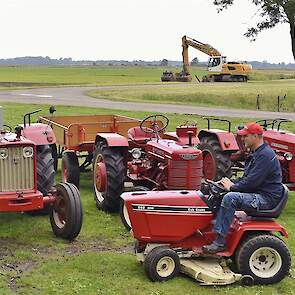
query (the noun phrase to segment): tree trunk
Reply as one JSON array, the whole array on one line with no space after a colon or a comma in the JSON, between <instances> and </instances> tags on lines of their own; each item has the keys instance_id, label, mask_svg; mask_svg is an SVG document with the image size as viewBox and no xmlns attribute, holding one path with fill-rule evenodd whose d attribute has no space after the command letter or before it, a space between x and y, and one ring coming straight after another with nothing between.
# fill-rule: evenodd
<instances>
[{"instance_id":1,"label":"tree trunk","mask_svg":"<svg viewBox=\"0 0 295 295\"><path fill-rule=\"evenodd\" d=\"M295 61L295 23L290 22L290 31L292 46L292 51L294 59Z\"/></svg>"}]
</instances>

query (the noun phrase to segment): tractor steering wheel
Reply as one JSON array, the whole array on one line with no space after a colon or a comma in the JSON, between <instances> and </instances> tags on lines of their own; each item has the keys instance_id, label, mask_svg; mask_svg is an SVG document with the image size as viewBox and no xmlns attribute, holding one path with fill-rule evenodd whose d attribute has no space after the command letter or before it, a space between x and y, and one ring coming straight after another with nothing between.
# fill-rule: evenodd
<instances>
[{"instance_id":1,"label":"tractor steering wheel","mask_svg":"<svg viewBox=\"0 0 295 295\"><path fill-rule=\"evenodd\" d=\"M10 133L12 132L12 128L8 125L3 124L3 127L6 127L8 130L9 134ZM6 129L5 129L3 130L6 132L8 131Z\"/></svg>"},{"instance_id":2,"label":"tractor steering wheel","mask_svg":"<svg viewBox=\"0 0 295 295\"><path fill-rule=\"evenodd\" d=\"M209 184L209 190L212 189L212 185L213 186L220 190L225 191L226 191L226 190L223 185L218 182L215 182L209 179L205 179L205 183L208 184Z\"/></svg>"},{"instance_id":3,"label":"tractor steering wheel","mask_svg":"<svg viewBox=\"0 0 295 295\"><path fill-rule=\"evenodd\" d=\"M140 128L143 132L148 133L156 133L160 132L165 129L168 125L169 124L169 120L166 116L158 114L156 115L152 115L147 117L143 120L142 121L140 125ZM151 125L151 128L145 127L144 126L145 122L152 118L153 118L153 121ZM158 129L157 118L162 118L158 121L161 121L163 125L163 127Z\"/></svg>"}]
</instances>

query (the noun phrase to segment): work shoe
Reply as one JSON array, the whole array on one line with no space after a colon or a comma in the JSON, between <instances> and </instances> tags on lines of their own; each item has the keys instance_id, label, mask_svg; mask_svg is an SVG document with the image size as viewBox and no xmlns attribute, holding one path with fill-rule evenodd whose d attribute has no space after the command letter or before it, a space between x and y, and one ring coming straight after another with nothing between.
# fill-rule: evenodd
<instances>
[{"instance_id":1,"label":"work shoe","mask_svg":"<svg viewBox=\"0 0 295 295\"><path fill-rule=\"evenodd\" d=\"M208 245L202 247L202 249L204 253L213 254L224 251L226 248L226 246L224 245L219 245L213 242L212 244Z\"/></svg>"}]
</instances>

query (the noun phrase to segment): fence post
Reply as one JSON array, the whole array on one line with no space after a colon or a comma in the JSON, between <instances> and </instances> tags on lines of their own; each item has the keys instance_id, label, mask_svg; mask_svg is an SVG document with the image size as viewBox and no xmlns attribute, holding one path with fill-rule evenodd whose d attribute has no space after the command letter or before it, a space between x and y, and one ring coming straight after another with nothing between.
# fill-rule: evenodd
<instances>
[{"instance_id":1,"label":"fence post","mask_svg":"<svg viewBox=\"0 0 295 295\"><path fill-rule=\"evenodd\" d=\"M278 96L277 101L277 111L280 112L280 96Z\"/></svg>"},{"instance_id":2,"label":"fence post","mask_svg":"<svg viewBox=\"0 0 295 295\"><path fill-rule=\"evenodd\" d=\"M256 109L260 110L260 96L258 93L256 101Z\"/></svg>"}]
</instances>

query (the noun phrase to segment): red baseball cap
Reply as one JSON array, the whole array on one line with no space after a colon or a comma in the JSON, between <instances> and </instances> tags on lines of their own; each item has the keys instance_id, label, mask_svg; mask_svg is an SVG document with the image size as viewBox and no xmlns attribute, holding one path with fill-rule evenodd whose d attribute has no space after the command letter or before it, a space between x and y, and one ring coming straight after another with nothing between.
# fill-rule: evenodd
<instances>
[{"instance_id":1,"label":"red baseball cap","mask_svg":"<svg viewBox=\"0 0 295 295\"><path fill-rule=\"evenodd\" d=\"M263 134L263 130L262 126L261 126L257 123L252 122L247 124L246 125L242 130L238 130L237 133L238 135L243 136L250 134Z\"/></svg>"}]
</instances>

